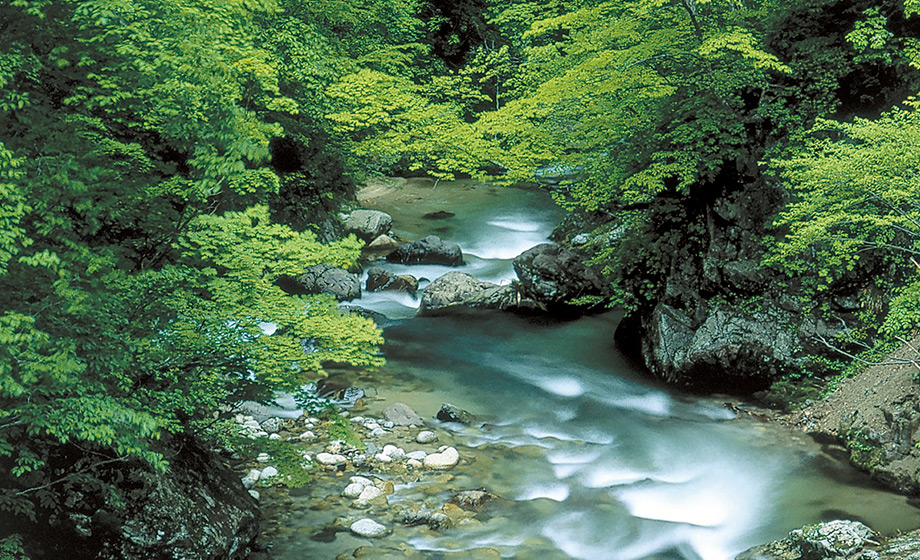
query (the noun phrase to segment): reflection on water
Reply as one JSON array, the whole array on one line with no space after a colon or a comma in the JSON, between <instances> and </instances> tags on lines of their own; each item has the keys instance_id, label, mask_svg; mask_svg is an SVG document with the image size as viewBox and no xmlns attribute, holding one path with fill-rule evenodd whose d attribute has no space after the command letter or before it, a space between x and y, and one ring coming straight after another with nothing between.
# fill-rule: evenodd
<instances>
[{"instance_id":1,"label":"reflection on water","mask_svg":"<svg viewBox=\"0 0 920 560\"><path fill-rule=\"evenodd\" d=\"M545 559L653 559L722 560L756 544L783 537L790 529L841 515L863 521L885 533L920 526L920 513L901 497L869 487L846 466L828 457L815 442L768 425L734 420L732 413L712 400L676 394L645 379L612 346L612 335L618 316L614 313L567 322L485 313L475 316L410 319L419 301L407 295L367 294L356 303L401 320L385 330L388 365L377 375L375 400L380 408L391 402L405 401L424 418L432 419L443 401L477 413L490 429L443 424L460 442L461 455L475 455L475 461L452 472L457 489L484 487L508 500L482 526L444 533L396 527L389 542L401 540L417 551L454 551L493 546L505 557ZM541 193L469 183L404 186L398 200L368 206L392 213L397 233L405 239L417 239L440 227L443 238L460 243L468 263L459 269L491 282L508 282L513 276L509 259L546 238L560 214ZM422 286L451 269L434 266L409 267L384 264L390 270L423 278ZM307 512L289 517L287 530L294 534L322 513ZM403 485L393 499L422 501L428 497L412 485ZM303 558L306 548L278 545L276 558ZM339 536L339 550L369 544L346 534ZM316 496L294 497L294 512L308 508ZM429 221L420 216L444 209L455 217Z\"/></svg>"}]
</instances>

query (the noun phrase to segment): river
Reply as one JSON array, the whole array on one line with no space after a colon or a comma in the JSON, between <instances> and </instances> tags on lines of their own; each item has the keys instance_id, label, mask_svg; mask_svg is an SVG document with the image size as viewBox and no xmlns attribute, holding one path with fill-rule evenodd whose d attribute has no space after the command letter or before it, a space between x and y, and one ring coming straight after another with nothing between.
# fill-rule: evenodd
<instances>
[{"instance_id":1,"label":"river","mask_svg":"<svg viewBox=\"0 0 920 560\"><path fill-rule=\"evenodd\" d=\"M471 529L440 532L397 529L389 539L400 539L403 548L434 559L447 552L492 547L508 558L575 559L648 559L725 560L752 546L785 536L792 528L837 517L861 520L884 534L920 527L920 512L900 496L879 489L807 437L770 424L736 419L720 399L679 394L649 379L616 350L611 338L619 316L616 312L569 321L495 313L458 317L412 318L418 302L407 296L368 294L354 303L383 313L394 320L385 327L387 366L379 373L370 408L402 400L428 419L447 401L478 415L487 427L432 424L452 431L462 455L473 453L477 460L453 476L457 487L484 487L508 500L488 521ZM363 190L362 204L392 213L395 232L407 240L433 233L461 244L468 264L458 269L499 284L514 278L509 259L545 239L562 215L542 191L507 189L467 182L434 184L416 179ZM276 541L276 558L333 557L340 551L366 544L368 539L340 536L338 548L314 548L297 529L316 523L306 510L302 515L289 515ZM384 265L392 270L433 280L450 268ZM410 484L399 487L398 500L424 499ZM291 508L307 508L312 493L292 497ZM421 216L442 210L455 214L451 218L427 219Z\"/></svg>"}]
</instances>

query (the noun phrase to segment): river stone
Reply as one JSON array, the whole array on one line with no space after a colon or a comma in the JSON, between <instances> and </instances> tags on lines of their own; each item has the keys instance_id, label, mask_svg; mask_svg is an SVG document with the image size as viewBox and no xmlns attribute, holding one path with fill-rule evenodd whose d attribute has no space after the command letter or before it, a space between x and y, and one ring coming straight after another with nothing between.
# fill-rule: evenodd
<instances>
[{"instance_id":1,"label":"river stone","mask_svg":"<svg viewBox=\"0 0 920 560\"><path fill-rule=\"evenodd\" d=\"M315 461L320 464L326 466L332 466L336 465L343 464L347 461L346 457L338 454L324 453L318 453L315 457Z\"/></svg>"},{"instance_id":2,"label":"river stone","mask_svg":"<svg viewBox=\"0 0 920 560\"><path fill-rule=\"evenodd\" d=\"M435 418L443 422L448 422L459 423L468 425L473 422L473 416L472 414L449 403L443 403Z\"/></svg>"},{"instance_id":3,"label":"river stone","mask_svg":"<svg viewBox=\"0 0 920 560\"><path fill-rule=\"evenodd\" d=\"M460 456L457 450L452 447L448 447L440 452L427 455L425 458L423 463L425 467L433 469L448 469L453 467L458 464Z\"/></svg>"},{"instance_id":4,"label":"river stone","mask_svg":"<svg viewBox=\"0 0 920 560\"><path fill-rule=\"evenodd\" d=\"M260 426L262 430L270 434L274 434L278 433L281 429L283 425L284 421L282 418L275 417L271 417L261 422Z\"/></svg>"},{"instance_id":5,"label":"river stone","mask_svg":"<svg viewBox=\"0 0 920 560\"><path fill-rule=\"evenodd\" d=\"M416 450L418 451L413 451L406 454L406 458L410 460L421 461L427 456L427 452L423 450Z\"/></svg>"},{"instance_id":6,"label":"river stone","mask_svg":"<svg viewBox=\"0 0 920 560\"><path fill-rule=\"evenodd\" d=\"M873 540L875 535L872 530L860 522L845 520L835 520L804 527L791 531L786 538L749 549L736 556L736 560L835 560L839 559L868 560L880 557L875 551L863 549L866 544L875 544ZM883 553L882 558L905 558L896 554Z\"/></svg>"},{"instance_id":7,"label":"river stone","mask_svg":"<svg viewBox=\"0 0 920 560\"><path fill-rule=\"evenodd\" d=\"M361 297L361 286L358 276L338 267L324 264L317 264L307 268L301 276L296 280L301 289L300 293L309 294L325 293L334 297L341 302Z\"/></svg>"},{"instance_id":8,"label":"river stone","mask_svg":"<svg viewBox=\"0 0 920 560\"><path fill-rule=\"evenodd\" d=\"M363 488L357 499L361 501L368 502L383 495L383 492L374 485L368 485Z\"/></svg>"},{"instance_id":9,"label":"river stone","mask_svg":"<svg viewBox=\"0 0 920 560\"><path fill-rule=\"evenodd\" d=\"M380 252L391 251L399 247L400 243L388 235L381 235L376 238L366 245L365 249L369 251Z\"/></svg>"},{"instance_id":10,"label":"river stone","mask_svg":"<svg viewBox=\"0 0 920 560\"><path fill-rule=\"evenodd\" d=\"M857 521L841 520L835 520L805 527L790 532L790 537L800 545L803 559L808 560L816 560L826 558L846 557L858 551L875 537L874 532L867 526Z\"/></svg>"},{"instance_id":11,"label":"river stone","mask_svg":"<svg viewBox=\"0 0 920 560\"><path fill-rule=\"evenodd\" d=\"M432 443L438 441L438 437L433 431L427 430L423 430L416 435L416 441L421 444L427 444Z\"/></svg>"},{"instance_id":12,"label":"river stone","mask_svg":"<svg viewBox=\"0 0 920 560\"><path fill-rule=\"evenodd\" d=\"M261 480L273 477L278 475L278 469L272 466L269 466L262 470L259 479Z\"/></svg>"},{"instance_id":13,"label":"river stone","mask_svg":"<svg viewBox=\"0 0 920 560\"><path fill-rule=\"evenodd\" d=\"M371 267L367 269L367 279L364 287L370 292L391 291L404 292L414 296L418 288L418 280L414 277L410 275L397 275L387 270L380 267Z\"/></svg>"},{"instance_id":14,"label":"river stone","mask_svg":"<svg viewBox=\"0 0 920 560\"><path fill-rule=\"evenodd\" d=\"M357 499L361 494L365 487L366 486L359 483L353 483L346 486L342 493L343 496L353 499Z\"/></svg>"},{"instance_id":15,"label":"river stone","mask_svg":"<svg viewBox=\"0 0 920 560\"><path fill-rule=\"evenodd\" d=\"M454 271L443 275L430 284L422 291L421 302L418 315L440 315L448 312L463 311L474 309L497 309L501 310L528 307L533 307L531 300L523 301L513 285L501 286L479 280L466 273Z\"/></svg>"},{"instance_id":16,"label":"river stone","mask_svg":"<svg viewBox=\"0 0 920 560\"><path fill-rule=\"evenodd\" d=\"M241 481L246 489L249 489L255 486L256 483L260 478L262 471L255 469L251 469L246 476L242 477Z\"/></svg>"},{"instance_id":17,"label":"river stone","mask_svg":"<svg viewBox=\"0 0 920 560\"><path fill-rule=\"evenodd\" d=\"M387 528L383 525L369 518L364 518L353 523L350 527L350 531L358 536L369 537L378 537L382 536L387 532Z\"/></svg>"},{"instance_id":18,"label":"river stone","mask_svg":"<svg viewBox=\"0 0 920 560\"><path fill-rule=\"evenodd\" d=\"M358 237L366 241L371 241L388 232L392 225L392 217L388 214L384 212L375 210L360 209L352 212L343 219L343 224L347 233L353 233Z\"/></svg>"},{"instance_id":19,"label":"river stone","mask_svg":"<svg viewBox=\"0 0 920 560\"><path fill-rule=\"evenodd\" d=\"M382 414L386 420L393 423L398 426L420 426L424 425L422 418L411 408L407 405L401 402L397 402L385 408Z\"/></svg>"},{"instance_id":20,"label":"river stone","mask_svg":"<svg viewBox=\"0 0 920 560\"><path fill-rule=\"evenodd\" d=\"M607 285L601 273L595 268L586 266L578 254L555 243L547 243L538 245L524 252L513 260L513 267L520 281L520 291L525 296L550 305L568 305L578 298L589 296L603 298L607 296Z\"/></svg>"},{"instance_id":21,"label":"river stone","mask_svg":"<svg viewBox=\"0 0 920 560\"><path fill-rule=\"evenodd\" d=\"M461 249L456 243L448 243L443 241L437 236L431 235L417 241L401 245L385 258L389 262L408 264L437 264L451 266L459 266L464 264Z\"/></svg>"}]
</instances>

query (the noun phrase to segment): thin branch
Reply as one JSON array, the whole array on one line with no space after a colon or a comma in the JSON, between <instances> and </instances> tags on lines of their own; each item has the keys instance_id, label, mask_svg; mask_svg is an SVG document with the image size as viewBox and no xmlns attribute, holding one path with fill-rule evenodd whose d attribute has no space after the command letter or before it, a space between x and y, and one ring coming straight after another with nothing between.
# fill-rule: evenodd
<instances>
[{"instance_id":1,"label":"thin branch","mask_svg":"<svg viewBox=\"0 0 920 560\"><path fill-rule=\"evenodd\" d=\"M75 472L69 473L55 480L40 486L33 487L17 492L15 496L22 496L37 491L42 490L66 481L76 475L84 472L90 469L117 462L122 462L126 461L126 458L120 457L105 461L99 462L79 470Z\"/></svg>"},{"instance_id":2,"label":"thin branch","mask_svg":"<svg viewBox=\"0 0 920 560\"><path fill-rule=\"evenodd\" d=\"M828 348L850 359L869 366L882 366L905 365L913 365L920 368L920 361L916 360L900 359L896 359L883 362L875 362L863 359L844 350L832 344L822 335L816 334L812 337Z\"/></svg>"}]
</instances>

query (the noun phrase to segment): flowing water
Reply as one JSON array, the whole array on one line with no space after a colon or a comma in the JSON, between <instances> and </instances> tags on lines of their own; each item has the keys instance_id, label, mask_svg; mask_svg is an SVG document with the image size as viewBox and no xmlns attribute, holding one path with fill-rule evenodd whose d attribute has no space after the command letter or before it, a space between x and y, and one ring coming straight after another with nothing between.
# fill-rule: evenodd
<instances>
[{"instance_id":1,"label":"flowing water","mask_svg":"<svg viewBox=\"0 0 920 560\"><path fill-rule=\"evenodd\" d=\"M574 559L726 559L751 546L785 536L793 528L823 520L840 518L859 519L885 534L920 526L920 513L903 498L877 489L806 437L766 424L736 419L717 399L679 395L647 379L614 348L611 337L619 316L615 313L564 321L490 313L459 317L411 318L418 302L407 296L367 295L357 303L397 319L385 331L388 366L376 376L381 381L372 400L382 404L403 400L427 419L446 401L479 415L488 428L448 426L462 455L475 454L476 460L455 474L454 484L486 488L510 501L479 527L441 532L399 527L389 539L401 539L406 548L436 559L445 552L491 547L507 558ZM561 216L542 193L520 189L503 189L470 183L432 185L420 182L399 184L398 196L365 199L364 205L393 213L397 234L411 240L433 232L461 244L469 264L461 269L492 282L507 282L514 276L508 259L544 239ZM332 548L313 550L302 536L280 538L276 558L333 557ZM433 279L449 270L445 267L386 267ZM320 513L309 512L287 518L288 531L293 535ZM410 484L398 488L394 500L424 499ZM341 551L372 543L347 535L339 538ZM442 209L456 216L437 220L419 217ZM310 497L294 498L293 507L306 507Z\"/></svg>"}]
</instances>

